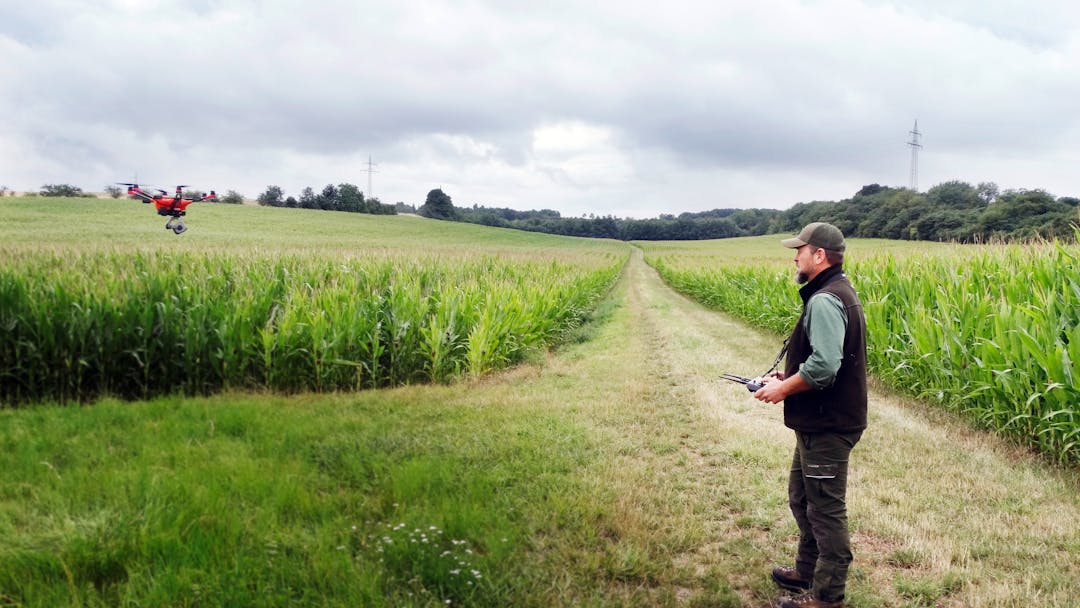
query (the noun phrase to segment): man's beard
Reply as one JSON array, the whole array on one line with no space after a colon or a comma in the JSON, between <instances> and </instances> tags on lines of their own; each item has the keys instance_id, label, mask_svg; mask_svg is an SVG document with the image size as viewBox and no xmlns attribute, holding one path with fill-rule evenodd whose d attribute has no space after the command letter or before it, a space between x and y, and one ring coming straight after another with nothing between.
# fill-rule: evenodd
<instances>
[{"instance_id":1,"label":"man's beard","mask_svg":"<svg viewBox=\"0 0 1080 608\"><path fill-rule=\"evenodd\" d=\"M794 277L797 284L804 284L808 282L809 278L808 274L800 270L797 270Z\"/></svg>"}]
</instances>

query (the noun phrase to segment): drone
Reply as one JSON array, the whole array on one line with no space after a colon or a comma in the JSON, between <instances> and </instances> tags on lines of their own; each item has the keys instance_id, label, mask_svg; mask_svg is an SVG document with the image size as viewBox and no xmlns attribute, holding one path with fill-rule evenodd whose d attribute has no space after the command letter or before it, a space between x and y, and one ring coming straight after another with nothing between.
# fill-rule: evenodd
<instances>
[{"instance_id":1,"label":"drone","mask_svg":"<svg viewBox=\"0 0 1080 608\"><path fill-rule=\"evenodd\" d=\"M150 188L158 193L153 194L143 189L136 183L117 183L128 187L127 194L132 197L140 199L144 204L153 203L158 214L170 218L165 225L166 230L171 230L177 235L181 234L187 230L187 226L180 218L185 215L187 206L192 202L217 201L217 196L214 190L197 198L193 197L184 197L183 190L187 185L177 185L173 196L168 198L166 190L158 188Z\"/></svg>"}]
</instances>

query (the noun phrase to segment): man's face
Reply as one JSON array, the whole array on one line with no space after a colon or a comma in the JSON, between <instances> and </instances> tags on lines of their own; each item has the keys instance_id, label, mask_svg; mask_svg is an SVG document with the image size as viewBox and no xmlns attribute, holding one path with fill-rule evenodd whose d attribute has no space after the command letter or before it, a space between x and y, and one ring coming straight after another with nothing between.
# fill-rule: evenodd
<instances>
[{"instance_id":1,"label":"man's face","mask_svg":"<svg viewBox=\"0 0 1080 608\"><path fill-rule=\"evenodd\" d=\"M794 260L796 267L795 281L799 284L804 284L818 274L820 262L819 259L824 257L824 251L813 246L809 245L803 245L796 249Z\"/></svg>"}]
</instances>

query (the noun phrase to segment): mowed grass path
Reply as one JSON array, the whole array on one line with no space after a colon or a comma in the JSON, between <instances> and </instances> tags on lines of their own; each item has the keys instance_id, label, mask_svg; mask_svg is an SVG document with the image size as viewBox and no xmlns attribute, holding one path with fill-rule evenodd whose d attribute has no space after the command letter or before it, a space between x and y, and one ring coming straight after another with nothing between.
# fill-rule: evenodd
<instances>
[{"instance_id":1,"label":"mowed grass path","mask_svg":"<svg viewBox=\"0 0 1080 608\"><path fill-rule=\"evenodd\" d=\"M938 411L875 386L870 394L870 426L853 453L848 500L856 559L850 579L848 599L851 606L1071 606L1080 595L1080 476L1078 470L1059 468ZM767 576L771 564L791 562L797 534L786 505L786 478L793 445L792 432L783 427L781 409L754 401L741 386L720 384L715 378L720 372L751 373L769 368L780 341L671 293L650 270L635 270L645 302L640 322L657 335L657 358L666 361L671 397L693 412L673 460L683 464L677 479L688 488L677 495L688 501L688 512L679 516L704 525L704 542L682 561L733 583L744 606L768 606L777 596ZM790 258L790 250L779 250L777 255Z\"/></svg>"},{"instance_id":2,"label":"mowed grass path","mask_svg":"<svg viewBox=\"0 0 1080 608\"><path fill-rule=\"evenodd\" d=\"M475 381L344 394L284 397L239 394L135 403L108 401L81 408L38 407L0 411L0 553L0 605L426 605L623 606L769 606L778 596L768 579L770 566L791 560L795 530L785 503L792 434L782 426L779 408L754 402L742 387L717 381L719 372L748 372L768 367L779 342L673 293L635 254L608 302L579 341L540 361ZM1080 497L1076 471L1057 469L920 405L875 390L871 398L871 426L855 451L849 496L856 560L848 595L851 606L1069 606L1080 593ZM395 546L421 541L428 534L437 552L393 552ZM456 576L432 564L444 552L466 564Z\"/></svg>"}]
</instances>

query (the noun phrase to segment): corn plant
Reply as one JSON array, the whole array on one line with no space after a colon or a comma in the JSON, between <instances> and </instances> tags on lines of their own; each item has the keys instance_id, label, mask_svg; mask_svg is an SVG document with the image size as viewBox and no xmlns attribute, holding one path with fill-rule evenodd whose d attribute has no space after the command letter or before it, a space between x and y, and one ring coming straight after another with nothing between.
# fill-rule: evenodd
<instances>
[{"instance_id":1,"label":"corn plant","mask_svg":"<svg viewBox=\"0 0 1080 608\"><path fill-rule=\"evenodd\" d=\"M546 347L581 319L615 279L624 259L610 254L585 256L568 261L469 255L457 259L411 258L392 254L342 259L322 254L297 254L278 258L238 254L115 252L94 255L15 250L6 253L0 277L0 400L6 403L46 400L86 400L105 394L137 399L164 393L204 394L227 388L302 391L348 390L426 381L444 382L464 374L479 374L520 361L530 349Z\"/></svg>"}]
</instances>

